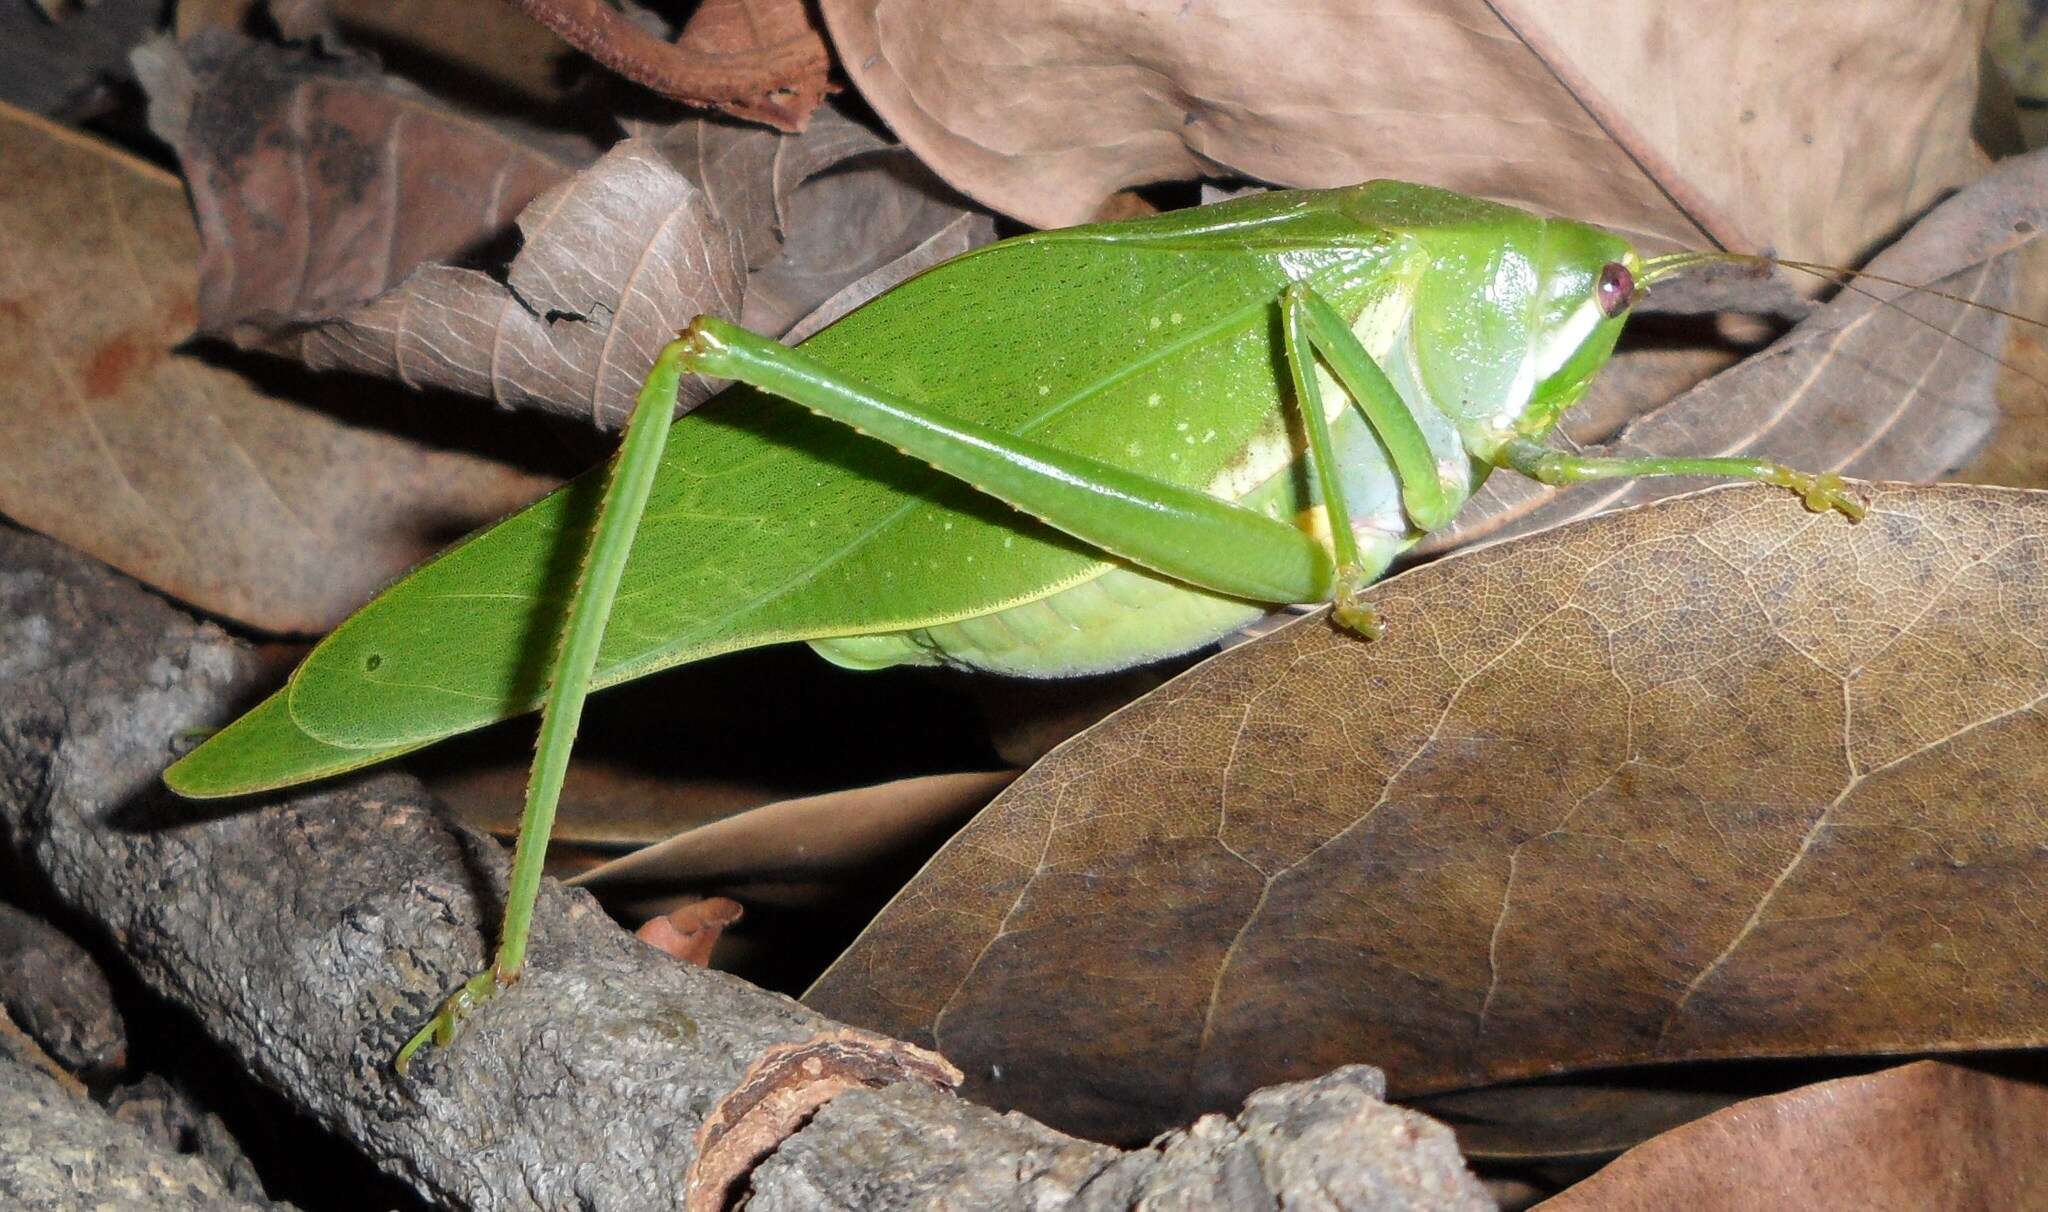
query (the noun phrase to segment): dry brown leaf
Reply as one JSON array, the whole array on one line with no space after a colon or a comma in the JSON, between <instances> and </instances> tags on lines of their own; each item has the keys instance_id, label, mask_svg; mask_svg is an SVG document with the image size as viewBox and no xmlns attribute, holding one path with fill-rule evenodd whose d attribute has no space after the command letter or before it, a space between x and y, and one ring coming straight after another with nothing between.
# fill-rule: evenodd
<instances>
[{"instance_id":1,"label":"dry brown leaf","mask_svg":"<svg viewBox=\"0 0 2048 1212\"><path fill-rule=\"evenodd\" d=\"M1675 1077L1660 1068L1644 1072L1638 1080L1514 1083L1419 1097L1408 1101L1410 1107L1454 1127L1461 1152L1470 1159L1517 1165L1557 1162L1585 1163L1603 1161L1656 1135L1729 1106L1755 1091L1730 1092L1697 1067L1686 1067Z\"/></svg>"},{"instance_id":2,"label":"dry brown leaf","mask_svg":"<svg viewBox=\"0 0 2048 1212\"><path fill-rule=\"evenodd\" d=\"M511 0L516 6L609 69L667 97L800 134L826 92L833 91L828 79L830 56L803 0L702 0L677 43L669 44L602 0Z\"/></svg>"},{"instance_id":3,"label":"dry brown leaf","mask_svg":"<svg viewBox=\"0 0 2048 1212\"><path fill-rule=\"evenodd\" d=\"M751 902L765 898L784 904L807 904L836 895L839 882L907 853L924 852L1016 777L1015 770L934 775L767 804L678 834L576 876L570 882L610 897L626 897L643 913L661 911L664 902L709 889L743 892Z\"/></svg>"},{"instance_id":4,"label":"dry brown leaf","mask_svg":"<svg viewBox=\"0 0 2048 1212\"><path fill-rule=\"evenodd\" d=\"M1817 1083L1773 1097L1748 1100L1640 1145L1598 1173L1539 1206L1545 1212L1632 1212L1682 1208L1692 1212L1794 1207L1805 1212L1864 1212L1868 1209L2024 1209L2048 1207L2048 1087L1928 1060L1869 1075Z\"/></svg>"},{"instance_id":5,"label":"dry brown leaf","mask_svg":"<svg viewBox=\"0 0 2048 1212\"><path fill-rule=\"evenodd\" d=\"M1719 245L1842 262L1984 167L1969 138L1985 0L1933 9L1907 0L1815 8L1756 0L1711 6L1667 0L1625 5L1560 5L1501 0L1382 0L1369 4L1271 5L1232 0L1180 3L1023 4L950 0L824 0L822 8L842 63L860 91L910 147L968 196L1039 227L1085 222L1120 187L1226 173L1292 186L1339 186L1379 176L1418 180L1572 216L1647 238L1693 247Z\"/></svg>"},{"instance_id":6,"label":"dry brown leaf","mask_svg":"<svg viewBox=\"0 0 2048 1212\"><path fill-rule=\"evenodd\" d=\"M785 343L797 344L849 312L925 270L995 239L994 223L986 214L975 212L960 213L901 256L848 283L789 328L782 338Z\"/></svg>"},{"instance_id":7,"label":"dry brown leaf","mask_svg":"<svg viewBox=\"0 0 2048 1212\"><path fill-rule=\"evenodd\" d=\"M369 60L277 48L213 27L181 45L160 39L137 54L137 64L151 99L151 128L177 151L193 194L202 237L200 316L202 329L254 343L278 328L317 321L382 295L421 264L451 258L497 236L530 200L568 176L571 166L448 108L382 74Z\"/></svg>"},{"instance_id":8,"label":"dry brown leaf","mask_svg":"<svg viewBox=\"0 0 2048 1212\"><path fill-rule=\"evenodd\" d=\"M713 68L732 77L729 99L710 98L713 104L733 116L763 122L782 131L802 132L832 86L828 80L832 56L805 0L702 0L678 39L677 50L704 68Z\"/></svg>"},{"instance_id":9,"label":"dry brown leaf","mask_svg":"<svg viewBox=\"0 0 2048 1212\"><path fill-rule=\"evenodd\" d=\"M788 233L776 258L750 277L741 323L757 331L787 334L798 321L812 316L843 290L857 285L882 270L892 286L943 258L930 255L942 248L956 253L994 238L993 222L986 215L965 211L952 192L903 151L873 157L820 178L792 194L784 211L783 230Z\"/></svg>"},{"instance_id":10,"label":"dry brown leaf","mask_svg":"<svg viewBox=\"0 0 2048 1212\"><path fill-rule=\"evenodd\" d=\"M551 839L556 843L606 852L607 860L625 850L652 845L683 830L720 820L780 799L775 788L765 783L713 778L682 779L580 754L566 775ZM450 770L433 772L428 779L431 791L467 824L508 839L517 833L531 761L459 762Z\"/></svg>"},{"instance_id":11,"label":"dry brown leaf","mask_svg":"<svg viewBox=\"0 0 2048 1212\"><path fill-rule=\"evenodd\" d=\"M977 1076L974 1095L1095 1136L1137 1138L1266 1085L1361 1060L1383 1067L1398 1093L1439 1091L1580 1068L1699 1058L2003 1047L2042 1043L2048 1027L2048 939L2025 925L2048 852L2048 645L2048 494L2015 489L1875 487L1864 524L1808 514L1780 491L1735 488L1659 503L1444 559L1373 589L1390 636L1366 645L1314 617L1219 655L1052 753L955 837L814 987L808 1001L830 1014L938 1048Z\"/></svg>"},{"instance_id":12,"label":"dry brown leaf","mask_svg":"<svg viewBox=\"0 0 2048 1212\"><path fill-rule=\"evenodd\" d=\"M658 147L675 163L679 172L711 198L719 221L736 247L736 259L749 271L760 269L778 256L782 241L796 224L791 212L792 199L808 178L845 162L891 149L894 145L865 126L832 109L798 139L724 122L697 119L666 126L629 121L626 129L636 138Z\"/></svg>"},{"instance_id":13,"label":"dry brown leaf","mask_svg":"<svg viewBox=\"0 0 2048 1212\"><path fill-rule=\"evenodd\" d=\"M484 271L445 264L424 265L394 289L368 303L273 344L317 369L348 369L490 398L507 407L536 407L615 429L624 424L642 380L663 345L698 313L736 314L741 300L743 268L717 222L711 202L657 147L636 138L613 147L598 163L543 195L518 216L523 243L504 280ZM687 405L710 394L694 382L684 392Z\"/></svg>"},{"instance_id":14,"label":"dry brown leaf","mask_svg":"<svg viewBox=\"0 0 2048 1212\"><path fill-rule=\"evenodd\" d=\"M2044 408L2048 376L2031 377L2015 362L2040 332L1979 308L1866 279L1813 314L1773 346L1627 424L1606 451L1627 455L1743 454L1859 478L1925 480L1943 478L1971 463L1993 439L2016 444L2030 440L2024 430L1999 421ZM1872 263L1869 272L1938 289L1993 307L2011 307L2020 258L2048 229L2048 151L2014 158L1942 205ZM1688 491L1696 482L1662 479L1584 485L1560 492L1514 476L1494 476L1461 514L1455 527L1432 537L1423 550L1438 551L1479 539L1525 532L1595 512Z\"/></svg>"},{"instance_id":15,"label":"dry brown leaf","mask_svg":"<svg viewBox=\"0 0 2048 1212\"><path fill-rule=\"evenodd\" d=\"M0 194L0 362L11 369L0 399L0 510L199 606L271 630L312 632L329 628L383 583L461 533L539 495L547 481L471 455L435 451L263 393L244 378L174 350L189 335L196 316L198 238L177 179L121 153L17 112L0 111L0 153L8 182Z\"/></svg>"}]
</instances>

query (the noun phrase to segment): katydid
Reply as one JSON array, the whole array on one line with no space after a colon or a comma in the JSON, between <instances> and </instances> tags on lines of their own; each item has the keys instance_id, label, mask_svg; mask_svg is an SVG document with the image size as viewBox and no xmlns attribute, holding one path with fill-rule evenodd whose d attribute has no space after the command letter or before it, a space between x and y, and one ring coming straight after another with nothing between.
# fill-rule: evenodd
<instances>
[{"instance_id":1,"label":"katydid","mask_svg":"<svg viewBox=\"0 0 2048 1212\"><path fill-rule=\"evenodd\" d=\"M1359 593L1423 535L1449 523L1491 470L1504 467L1553 485L1600 477L1682 474L1757 480L1795 490L1811 510L1862 514L1840 479L1746 458L1604 459L1553 451L1541 442L1604 366L1638 292L1701 254L1645 259L1613 234L1422 186L1377 181L1343 190L1275 192L1131 221L1030 234L977 249L914 278L792 349L702 316L655 362L609 480L596 472L468 540L399 582L323 640L282 690L170 768L165 781L185 796L240 795L355 769L541 706L543 724L495 963L461 989L401 1054L401 1064L429 1038L448 1043L467 1014L520 974L544 848L585 691L735 649L799 639L844 666L940 663L1033 677L1120 669L1201 647L1282 604L1333 602L1338 624L1369 638L1381 624ZM678 381L689 371L741 383L670 427ZM584 574L572 583L558 561L592 532Z\"/></svg>"}]
</instances>

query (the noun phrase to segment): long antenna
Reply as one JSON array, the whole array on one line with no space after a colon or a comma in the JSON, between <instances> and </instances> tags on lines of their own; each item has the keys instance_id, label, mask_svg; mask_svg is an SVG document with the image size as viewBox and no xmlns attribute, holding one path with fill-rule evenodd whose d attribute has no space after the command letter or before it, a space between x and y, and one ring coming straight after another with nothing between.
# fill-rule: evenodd
<instances>
[{"instance_id":1,"label":"long antenna","mask_svg":"<svg viewBox=\"0 0 2048 1212\"><path fill-rule=\"evenodd\" d=\"M1647 287L1659 279L1698 265L1718 263L1732 263L1782 267L1803 272L1828 280L1839 278L1861 279L1898 287L1908 292L1921 294L1984 310L2041 329L2048 329L2047 321L1925 285L1912 283L1868 271L1833 265L1752 254L1719 251L1709 252L1687 251L1650 258L1644 262L1643 285ZM1887 302L1873 292L1861 289L1857 292L1881 302ZM1848 289L1859 289L1851 281L1838 283Z\"/></svg>"},{"instance_id":2,"label":"long antenna","mask_svg":"<svg viewBox=\"0 0 2048 1212\"><path fill-rule=\"evenodd\" d=\"M2048 330L2048 322L1950 292L1866 271L1838 266L1752 254L1722 251L1683 251L1646 259L1641 280L1645 290L1656 281L1698 266L1729 263L1782 268L1803 272L1835 283L1890 309L2047 390L2047 382L1993 352L1964 339L1940 325L1901 306L1897 295L1889 299L1859 285L1859 279L1898 287L1910 294L1921 294L1985 311L2039 329Z\"/></svg>"}]
</instances>

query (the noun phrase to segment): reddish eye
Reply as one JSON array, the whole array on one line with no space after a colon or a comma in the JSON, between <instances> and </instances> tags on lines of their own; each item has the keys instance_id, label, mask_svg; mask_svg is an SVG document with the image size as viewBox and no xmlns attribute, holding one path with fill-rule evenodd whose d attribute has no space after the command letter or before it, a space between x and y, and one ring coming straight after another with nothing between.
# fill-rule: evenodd
<instances>
[{"instance_id":1,"label":"reddish eye","mask_svg":"<svg viewBox=\"0 0 2048 1212\"><path fill-rule=\"evenodd\" d=\"M1610 318L1619 317L1630 305L1634 292L1634 284L1632 275L1626 266L1616 261L1605 265L1600 273L1596 289L1597 302L1603 314Z\"/></svg>"}]
</instances>

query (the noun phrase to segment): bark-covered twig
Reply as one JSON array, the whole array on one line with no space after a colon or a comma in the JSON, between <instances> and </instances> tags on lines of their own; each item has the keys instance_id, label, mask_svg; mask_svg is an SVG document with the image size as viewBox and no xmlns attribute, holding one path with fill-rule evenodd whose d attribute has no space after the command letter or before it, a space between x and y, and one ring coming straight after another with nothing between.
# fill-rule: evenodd
<instances>
[{"instance_id":1,"label":"bark-covered twig","mask_svg":"<svg viewBox=\"0 0 2048 1212\"><path fill-rule=\"evenodd\" d=\"M0 1206L43 1212L80 1212L110 1208L205 1208L228 1212L274 1206L234 1198L226 1183L199 1158L179 1154L93 1103L81 1088L53 1072L23 1060L11 1049L0 1045Z\"/></svg>"},{"instance_id":2,"label":"bark-covered twig","mask_svg":"<svg viewBox=\"0 0 2048 1212\"><path fill-rule=\"evenodd\" d=\"M912 1046L844 1026L729 976L672 961L610 923L587 896L551 886L543 893L528 974L513 992L490 1003L455 1047L422 1055L405 1081L390 1071L393 1052L453 985L483 966L505 866L502 849L439 815L413 780L390 774L212 811L171 799L156 780L186 730L223 722L257 692L262 675L247 649L106 569L36 537L0 530L0 832L74 910L98 923L147 983L184 1006L258 1077L433 1199L471 1208L724 1208L744 1192L753 1207L1126 1207L1142 1195L1165 1207L1484 1207L1442 1127L1377 1101L1376 1072L1360 1068L1260 1093L1236 1121L1213 1118L1159 1146L1126 1154L962 1102L942 1089L951 1067Z\"/></svg>"}]
</instances>

